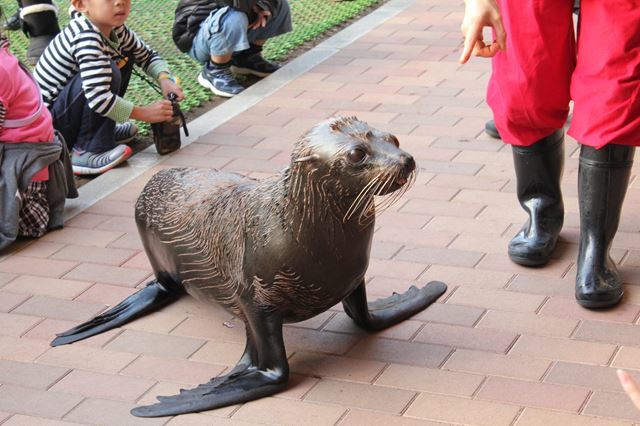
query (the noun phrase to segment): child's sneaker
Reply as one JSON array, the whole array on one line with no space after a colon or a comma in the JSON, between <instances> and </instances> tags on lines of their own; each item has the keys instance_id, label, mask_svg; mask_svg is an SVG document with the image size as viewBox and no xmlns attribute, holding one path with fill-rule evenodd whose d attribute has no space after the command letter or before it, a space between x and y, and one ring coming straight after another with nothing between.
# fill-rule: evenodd
<instances>
[{"instance_id":1,"label":"child's sneaker","mask_svg":"<svg viewBox=\"0 0 640 426\"><path fill-rule=\"evenodd\" d=\"M138 132L138 127L135 123L129 122L116 124L114 134L115 143L118 145L121 144L126 144L130 142L134 139Z\"/></svg>"},{"instance_id":2,"label":"child's sneaker","mask_svg":"<svg viewBox=\"0 0 640 426\"><path fill-rule=\"evenodd\" d=\"M132 155L133 151L129 146L123 145L119 145L108 151L100 153L94 153L85 151L81 151L74 149L72 155L72 168L75 175L90 175L101 174L122 163Z\"/></svg>"},{"instance_id":3,"label":"child's sneaker","mask_svg":"<svg viewBox=\"0 0 640 426\"><path fill-rule=\"evenodd\" d=\"M232 74L228 63L222 66L209 62L204 66L202 71L198 77L198 82L203 86L211 90L215 94L224 97L232 97L238 94L244 90L244 87L239 84L235 79Z\"/></svg>"}]
</instances>

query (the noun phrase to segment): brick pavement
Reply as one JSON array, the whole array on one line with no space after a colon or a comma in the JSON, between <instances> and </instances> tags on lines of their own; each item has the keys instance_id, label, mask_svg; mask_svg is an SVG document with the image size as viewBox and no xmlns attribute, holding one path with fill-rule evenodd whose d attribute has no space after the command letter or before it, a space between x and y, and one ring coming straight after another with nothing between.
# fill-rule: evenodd
<instances>
[{"instance_id":1,"label":"brick pavement","mask_svg":"<svg viewBox=\"0 0 640 426\"><path fill-rule=\"evenodd\" d=\"M483 99L489 64L478 59L461 68L457 63L462 2L445 0L392 1L385 6L393 15L321 61L212 130L203 126L202 136L176 153L143 171L94 204L82 207L64 228L36 241L17 243L11 252L0 256L0 423L4 425L47 424L248 424L433 425L437 424L538 425L618 425L640 423L640 417L616 383L615 368L630 369L640 379L640 241L634 213L640 206L640 191L634 171L613 253L625 279L627 295L620 307L608 312L590 312L576 306L572 295L578 232L576 185L576 143L569 139L564 186L568 216L558 252L546 269L516 267L505 255L506 243L524 218L516 200L510 150L482 134L483 122L491 115ZM261 177L285 165L294 140L319 120L337 114L354 114L375 126L394 132L421 167L417 185L391 210L379 217L368 278L370 293L381 296L434 278L447 282L450 290L438 303L411 320L374 335L357 330L338 306L310 321L285 327L285 339L293 375L288 390L274 397L204 413L172 418L141 420L127 414L132 406L153 401L154 396L203 382L233 366L243 349L244 335L241 324L220 308L204 306L188 298L124 327L70 346L49 348L51 336L119 301L145 283L152 273L141 247L132 217L134 200L147 179L163 166L186 165L223 168Z\"/></svg>"}]
</instances>

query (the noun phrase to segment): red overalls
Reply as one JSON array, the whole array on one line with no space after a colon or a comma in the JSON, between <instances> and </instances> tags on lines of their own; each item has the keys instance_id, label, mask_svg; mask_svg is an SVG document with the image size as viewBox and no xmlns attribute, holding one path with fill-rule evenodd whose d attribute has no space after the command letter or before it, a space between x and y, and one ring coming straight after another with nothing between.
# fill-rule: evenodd
<instances>
[{"instance_id":1,"label":"red overalls","mask_svg":"<svg viewBox=\"0 0 640 426\"><path fill-rule=\"evenodd\" d=\"M492 74L488 88L487 101L493 112L496 125L504 143L528 146L563 126L567 117L570 99L574 99L574 111L568 133L582 144L599 149L607 144L640 146L640 0L581 0L577 50L574 40L572 13L573 0L498 0L507 37L507 49L493 57Z\"/></svg>"}]
</instances>

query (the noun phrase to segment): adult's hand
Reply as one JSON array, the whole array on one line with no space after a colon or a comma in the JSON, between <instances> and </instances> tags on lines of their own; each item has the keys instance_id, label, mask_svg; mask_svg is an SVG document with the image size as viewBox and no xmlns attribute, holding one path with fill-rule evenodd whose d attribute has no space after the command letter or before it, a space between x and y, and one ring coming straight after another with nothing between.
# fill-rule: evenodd
<instances>
[{"instance_id":1,"label":"adult's hand","mask_svg":"<svg viewBox=\"0 0 640 426\"><path fill-rule=\"evenodd\" d=\"M640 387L631 376L629 373L623 370L617 370L617 374L620 382L624 390L627 394L637 409L640 410Z\"/></svg>"},{"instance_id":2,"label":"adult's hand","mask_svg":"<svg viewBox=\"0 0 640 426\"><path fill-rule=\"evenodd\" d=\"M463 51L460 57L459 62L463 64L467 62L472 54L481 57L492 57L500 50L505 50L506 46L506 34L503 25L499 8L495 0L465 0L465 12L461 28L461 30L465 38ZM483 27L492 27L495 33L496 39L491 44L487 45L483 40Z\"/></svg>"}]
</instances>

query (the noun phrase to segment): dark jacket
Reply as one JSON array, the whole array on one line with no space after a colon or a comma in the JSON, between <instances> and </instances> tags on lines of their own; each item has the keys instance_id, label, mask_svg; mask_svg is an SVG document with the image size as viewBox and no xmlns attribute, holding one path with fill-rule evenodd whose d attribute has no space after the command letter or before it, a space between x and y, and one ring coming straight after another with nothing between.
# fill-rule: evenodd
<instances>
[{"instance_id":1,"label":"dark jacket","mask_svg":"<svg viewBox=\"0 0 640 426\"><path fill-rule=\"evenodd\" d=\"M76 198L78 194L72 172L66 145L58 136L53 143L38 143L32 142L4 144L0 142L0 251L10 245L18 235L18 220L21 204L16 197L16 193L25 191L32 177L40 170L45 167L49 166L49 180L47 186L47 198L50 208L50 214L48 230L63 227L65 198Z\"/></svg>"},{"instance_id":2,"label":"dark jacket","mask_svg":"<svg viewBox=\"0 0 640 426\"><path fill-rule=\"evenodd\" d=\"M278 5L279 0L180 0L175 11L175 18L172 33L172 37L177 47L183 52L187 52L191 49L193 41L199 29L200 25L209 15L213 11L227 6L245 13L248 17L250 23L256 20L256 15L254 6L260 9L269 11L273 17Z\"/></svg>"}]
</instances>

